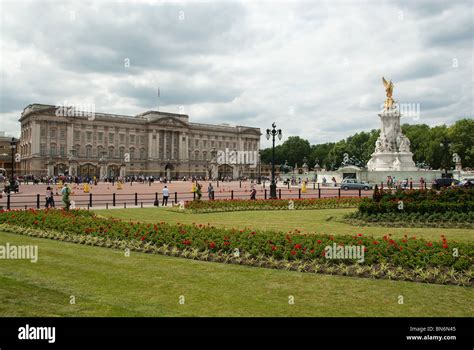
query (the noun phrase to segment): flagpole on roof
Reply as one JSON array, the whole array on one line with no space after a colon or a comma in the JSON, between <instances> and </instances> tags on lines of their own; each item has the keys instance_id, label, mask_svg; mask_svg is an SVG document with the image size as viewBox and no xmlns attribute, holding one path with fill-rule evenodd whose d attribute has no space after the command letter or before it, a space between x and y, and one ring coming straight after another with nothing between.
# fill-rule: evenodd
<instances>
[{"instance_id":1,"label":"flagpole on roof","mask_svg":"<svg viewBox=\"0 0 474 350\"><path fill-rule=\"evenodd\" d=\"M158 101L157 111L159 111L159 105L160 93L160 89L158 86L157 93L157 103Z\"/></svg>"}]
</instances>

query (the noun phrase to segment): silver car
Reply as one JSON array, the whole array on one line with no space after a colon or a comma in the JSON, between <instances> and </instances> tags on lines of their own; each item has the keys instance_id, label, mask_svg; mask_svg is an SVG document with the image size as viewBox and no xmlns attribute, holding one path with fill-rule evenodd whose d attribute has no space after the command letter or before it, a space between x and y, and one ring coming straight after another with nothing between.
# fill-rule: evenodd
<instances>
[{"instance_id":1,"label":"silver car","mask_svg":"<svg viewBox=\"0 0 474 350\"><path fill-rule=\"evenodd\" d=\"M356 179L344 179L342 182L340 187L344 190L355 189L369 190L373 189L373 186L367 182L363 182Z\"/></svg>"}]
</instances>

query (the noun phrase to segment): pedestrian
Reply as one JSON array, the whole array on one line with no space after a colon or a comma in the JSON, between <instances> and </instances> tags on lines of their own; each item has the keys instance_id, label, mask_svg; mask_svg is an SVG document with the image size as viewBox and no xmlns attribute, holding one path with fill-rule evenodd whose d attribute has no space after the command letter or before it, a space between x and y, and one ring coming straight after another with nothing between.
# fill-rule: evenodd
<instances>
[{"instance_id":1,"label":"pedestrian","mask_svg":"<svg viewBox=\"0 0 474 350\"><path fill-rule=\"evenodd\" d=\"M62 189L61 192L62 196L62 200L65 206L65 210L69 210L71 205L71 202L69 197L71 192L71 191L68 184L66 183Z\"/></svg>"},{"instance_id":2,"label":"pedestrian","mask_svg":"<svg viewBox=\"0 0 474 350\"><path fill-rule=\"evenodd\" d=\"M256 200L256 194L257 192L255 188L252 188L251 191L250 196L250 200Z\"/></svg>"},{"instance_id":3,"label":"pedestrian","mask_svg":"<svg viewBox=\"0 0 474 350\"><path fill-rule=\"evenodd\" d=\"M425 187L425 181L423 177L421 177L419 181L420 181L420 188L422 191Z\"/></svg>"},{"instance_id":4,"label":"pedestrian","mask_svg":"<svg viewBox=\"0 0 474 350\"><path fill-rule=\"evenodd\" d=\"M202 185L199 183L197 183L196 188L196 192L197 200L201 200L202 194Z\"/></svg>"},{"instance_id":5,"label":"pedestrian","mask_svg":"<svg viewBox=\"0 0 474 350\"><path fill-rule=\"evenodd\" d=\"M45 198L45 207L48 208L53 208L55 207L54 200L54 195L52 190L50 186L49 185L46 189Z\"/></svg>"},{"instance_id":6,"label":"pedestrian","mask_svg":"<svg viewBox=\"0 0 474 350\"><path fill-rule=\"evenodd\" d=\"M169 188L168 190L167 186L164 186L163 190L162 191L162 195L163 197L162 202L162 206L167 206L169 195Z\"/></svg>"},{"instance_id":7,"label":"pedestrian","mask_svg":"<svg viewBox=\"0 0 474 350\"><path fill-rule=\"evenodd\" d=\"M209 182L208 191L209 200L214 200L214 189L211 182L210 184Z\"/></svg>"}]
</instances>

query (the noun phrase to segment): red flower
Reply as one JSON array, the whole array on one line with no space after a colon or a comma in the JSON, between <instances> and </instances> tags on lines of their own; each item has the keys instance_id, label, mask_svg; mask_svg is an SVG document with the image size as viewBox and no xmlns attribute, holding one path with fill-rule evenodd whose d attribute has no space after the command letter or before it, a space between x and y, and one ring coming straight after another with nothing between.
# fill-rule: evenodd
<instances>
[{"instance_id":1,"label":"red flower","mask_svg":"<svg viewBox=\"0 0 474 350\"><path fill-rule=\"evenodd\" d=\"M321 240L317 240L317 243L320 244L323 242Z\"/></svg>"},{"instance_id":2,"label":"red flower","mask_svg":"<svg viewBox=\"0 0 474 350\"><path fill-rule=\"evenodd\" d=\"M211 242L209 245L210 248L213 249L214 249L216 245L215 244L214 242Z\"/></svg>"},{"instance_id":3,"label":"red flower","mask_svg":"<svg viewBox=\"0 0 474 350\"><path fill-rule=\"evenodd\" d=\"M147 238L146 237L145 235L141 237L142 242L143 241Z\"/></svg>"},{"instance_id":4,"label":"red flower","mask_svg":"<svg viewBox=\"0 0 474 350\"><path fill-rule=\"evenodd\" d=\"M448 247L449 246L445 243L444 245L443 243L443 248L447 249Z\"/></svg>"},{"instance_id":5,"label":"red flower","mask_svg":"<svg viewBox=\"0 0 474 350\"><path fill-rule=\"evenodd\" d=\"M378 245L380 243L377 241L373 241L373 242L374 245Z\"/></svg>"},{"instance_id":6,"label":"red flower","mask_svg":"<svg viewBox=\"0 0 474 350\"><path fill-rule=\"evenodd\" d=\"M314 253L315 251L316 250L312 249L311 248L310 253Z\"/></svg>"},{"instance_id":7,"label":"red flower","mask_svg":"<svg viewBox=\"0 0 474 350\"><path fill-rule=\"evenodd\" d=\"M302 246L301 245L301 244L297 244L293 247L298 250L299 248L300 250Z\"/></svg>"},{"instance_id":8,"label":"red flower","mask_svg":"<svg viewBox=\"0 0 474 350\"><path fill-rule=\"evenodd\" d=\"M226 246L230 245L230 242L226 242L228 241L224 242L225 247Z\"/></svg>"},{"instance_id":9,"label":"red flower","mask_svg":"<svg viewBox=\"0 0 474 350\"><path fill-rule=\"evenodd\" d=\"M38 221L36 219L34 222L34 225L38 225Z\"/></svg>"},{"instance_id":10,"label":"red flower","mask_svg":"<svg viewBox=\"0 0 474 350\"><path fill-rule=\"evenodd\" d=\"M273 245L271 249L272 251L276 251L277 249L277 247Z\"/></svg>"},{"instance_id":11,"label":"red flower","mask_svg":"<svg viewBox=\"0 0 474 350\"><path fill-rule=\"evenodd\" d=\"M364 236L363 235L359 233L358 236L360 237Z\"/></svg>"},{"instance_id":12,"label":"red flower","mask_svg":"<svg viewBox=\"0 0 474 350\"><path fill-rule=\"evenodd\" d=\"M292 256L296 255L296 251L292 250L291 253L291 255L294 255Z\"/></svg>"},{"instance_id":13,"label":"red flower","mask_svg":"<svg viewBox=\"0 0 474 350\"><path fill-rule=\"evenodd\" d=\"M191 243L191 241L189 240L184 240L181 242L185 245L190 245Z\"/></svg>"},{"instance_id":14,"label":"red flower","mask_svg":"<svg viewBox=\"0 0 474 350\"><path fill-rule=\"evenodd\" d=\"M428 247L432 247L433 245L434 244L430 242L428 243L427 244Z\"/></svg>"}]
</instances>

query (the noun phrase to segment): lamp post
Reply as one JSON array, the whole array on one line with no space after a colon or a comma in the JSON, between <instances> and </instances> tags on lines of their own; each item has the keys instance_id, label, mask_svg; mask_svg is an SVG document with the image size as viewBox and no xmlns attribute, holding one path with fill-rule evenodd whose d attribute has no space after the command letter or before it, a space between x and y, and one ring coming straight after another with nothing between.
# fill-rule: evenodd
<instances>
[{"instance_id":1,"label":"lamp post","mask_svg":"<svg viewBox=\"0 0 474 350\"><path fill-rule=\"evenodd\" d=\"M258 164L258 171L257 184L261 185L261 154L262 153L258 152L258 160L257 158Z\"/></svg>"},{"instance_id":2,"label":"lamp post","mask_svg":"<svg viewBox=\"0 0 474 350\"><path fill-rule=\"evenodd\" d=\"M446 179L448 175L449 156L449 148L451 144L451 143L445 136L440 143L440 146L443 148L444 152L444 162L445 171L444 173Z\"/></svg>"},{"instance_id":3,"label":"lamp post","mask_svg":"<svg viewBox=\"0 0 474 350\"><path fill-rule=\"evenodd\" d=\"M16 141L17 140L13 137L10 144L10 147L12 151L11 156L12 156L11 163L11 186L14 186L14 175L15 159Z\"/></svg>"},{"instance_id":4,"label":"lamp post","mask_svg":"<svg viewBox=\"0 0 474 350\"><path fill-rule=\"evenodd\" d=\"M276 191L275 170L275 139L276 135L280 141L282 137L282 133L281 129L276 130L276 124L272 122L272 129L267 129L266 132L266 137L268 141L272 136L272 163L271 176L270 195L270 199L275 199L277 198Z\"/></svg>"}]
</instances>

